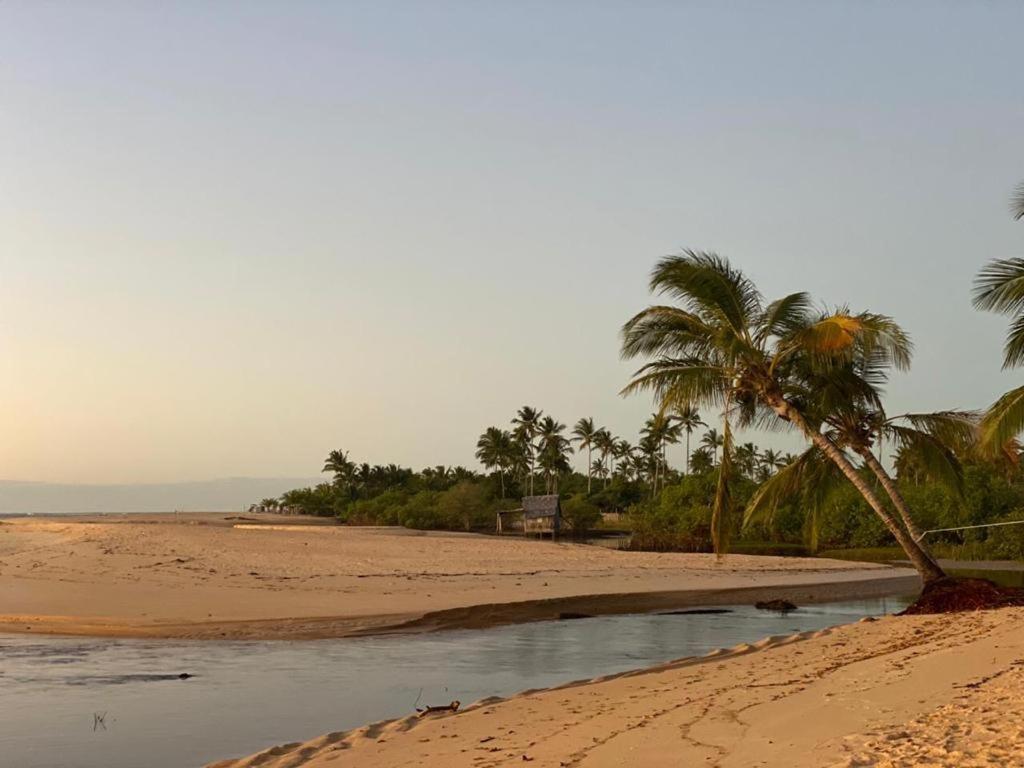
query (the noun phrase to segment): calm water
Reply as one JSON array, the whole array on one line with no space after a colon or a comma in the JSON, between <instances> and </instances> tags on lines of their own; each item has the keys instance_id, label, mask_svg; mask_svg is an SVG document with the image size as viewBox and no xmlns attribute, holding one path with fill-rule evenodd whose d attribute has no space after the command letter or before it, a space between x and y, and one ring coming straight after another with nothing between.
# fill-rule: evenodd
<instances>
[{"instance_id":1,"label":"calm water","mask_svg":"<svg viewBox=\"0 0 1024 768\"><path fill-rule=\"evenodd\" d=\"M415 704L441 704L457 698L462 702L631 669L779 634L827 627L902 609L907 599L888 598L811 606L783 616L740 606L718 615L627 615L415 636L296 642L182 642L0 636L0 765L24 768L185 768L220 759L412 712ZM183 671L196 677L178 680Z\"/></svg>"}]
</instances>

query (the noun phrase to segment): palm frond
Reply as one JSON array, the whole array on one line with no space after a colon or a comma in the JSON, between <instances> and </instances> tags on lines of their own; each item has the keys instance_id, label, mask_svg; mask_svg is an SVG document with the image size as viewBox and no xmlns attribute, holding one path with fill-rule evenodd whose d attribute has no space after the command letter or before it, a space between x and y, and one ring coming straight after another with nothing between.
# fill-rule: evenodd
<instances>
[{"instance_id":1,"label":"palm frond","mask_svg":"<svg viewBox=\"0 0 1024 768\"><path fill-rule=\"evenodd\" d=\"M1024 218L1024 182L1021 182L1015 189L1011 199L1011 211L1014 219L1017 220Z\"/></svg>"},{"instance_id":2,"label":"palm frond","mask_svg":"<svg viewBox=\"0 0 1024 768\"><path fill-rule=\"evenodd\" d=\"M677 406L696 405L722 406L729 383L727 371L698 359L660 359L651 362L640 368L620 394L625 395L646 391L652 392L661 412Z\"/></svg>"},{"instance_id":3,"label":"palm frond","mask_svg":"<svg viewBox=\"0 0 1024 768\"><path fill-rule=\"evenodd\" d=\"M947 410L930 413L909 413L889 418L890 422L905 420L914 428L930 435L955 452L966 452L978 441L980 416L976 411L960 410Z\"/></svg>"},{"instance_id":4,"label":"palm frond","mask_svg":"<svg viewBox=\"0 0 1024 768\"><path fill-rule=\"evenodd\" d=\"M1000 451L1005 444L1012 440L1024 430L1024 386L1008 391L994 403L984 415L981 422L981 446L992 451Z\"/></svg>"},{"instance_id":5,"label":"palm frond","mask_svg":"<svg viewBox=\"0 0 1024 768\"><path fill-rule=\"evenodd\" d=\"M716 332L696 314L676 307L655 304L645 309L626 322L621 330L622 340L621 356L626 359L642 355L692 356L707 350L710 341Z\"/></svg>"},{"instance_id":6,"label":"palm frond","mask_svg":"<svg viewBox=\"0 0 1024 768\"><path fill-rule=\"evenodd\" d=\"M765 309L759 321L758 340L762 342L773 336L778 337L789 336L807 324L808 317L813 307L813 302L809 294L802 292L797 292L771 302Z\"/></svg>"},{"instance_id":7,"label":"palm frond","mask_svg":"<svg viewBox=\"0 0 1024 768\"><path fill-rule=\"evenodd\" d=\"M650 284L651 291L672 296L684 303L689 309L707 319L713 319L727 323L738 337L744 335L752 320L760 311L761 297L753 283L739 270L731 266L727 260L713 253L690 250L686 250L681 255L666 257L658 263L652 273Z\"/></svg>"},{"instance_id":8,"label":"palm frond","mask_svg":"<svg viewBox=\"0 0 1024 768\"><path fill-rule=\"evenodd\" d=\"M1005 314L1015 314L1024 310L1024 258L1014 258L994 260L983 267L974 280L973 305L977 309Z\"/></svg>"},{"instance_id":9,"label":"palm frond","mask_svg":"<svg viewBox=\"0 0 1024 768\"><path fill-rule=\"evenodd\" d=\"M900 446L901 455L912 456L915 462L925 476L944 485L958 496L963 497L963 472L961 464L951 449L941 440L933 434L918 429L889 424L885 428L886 434Z\"/></svg>"},{"instance_id":10,"label":"palm frond","mask_svg":"<svg viewBox=\"0 0 1024 768\"><path fill-rule=\"evenodd\" d=\"M810 548L815 551L818 547L819 525L822 514L837 492L845 486L845 479L834 463L825 456L816 447L811 446L795 459L781 468L772 476L759 486L747 505L744 516L744 527L756 522L762 522L769 526L773 525L777 510L783 504L790 501L796 503L805 516L805 531Z\"/></svg>"}]
</instances>

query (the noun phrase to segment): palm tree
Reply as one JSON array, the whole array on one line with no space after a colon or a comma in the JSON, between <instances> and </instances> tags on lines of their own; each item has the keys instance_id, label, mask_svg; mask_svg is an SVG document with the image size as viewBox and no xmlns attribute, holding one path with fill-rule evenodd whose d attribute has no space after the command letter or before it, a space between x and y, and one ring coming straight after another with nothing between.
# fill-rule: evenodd
<instances>
[{"instance_id":1,"label":"palm tree","mask_svg":"<svg viewBox=\"0 0 1024 768\"><path fill-rule=\"evenodd\" d=\"M610 460L614 453L616 440L606 428L600 428L594 436L594 447L600 452L600 461L607 466L603 476L605 480L604 487L607 487L607 480L611 473L611 469Z\"/></svg>"},{"instance_id":2,"label":"palm tree","mask_svg":"<svg viewBox=\"0 0 1024 768\"><path fill-rule=\"evenodd\" d=\"M341 485L351 479L355 470L355 464L348 460L348 452L340 450L332 450L328 455L322 470L322 472L330 472L334 474L336 484Z\"/></svg>"},{"instance_id":3,"label":"palm tree","mask_svg":"<svg viewBox=\"0 0 1024 768\"><path fill-rule=\"evenodd\" d=\"M829 314L815 313L809 295L797 292L767 304L748 277L715 254L691 251L661 260L653 271L650 290L672 296L683 306L651 306L633 317L623 327L623 357L654 357L635 373L623 393L652 390L662 409L684 404L715 406L722 411L722 456L712 512L712 535L717 553L725 551L732 506L729 483L732 470L732 421L744 427L766 424L778 419L800 431L855 487L898 542L927 584L945 576L941 568L890 512L856 468L845 451L801 408L808 371L824 376L839 364L848 365L852 359L869 360L877 367L909 367L909 339L889 317L865 312L854 314L843 308Z\"/></svg>"},{"instance_id":4,"label":"palm tree","mask_svg":"<svg viewBox=\"0 0 1024 768\"><path fill-rule=\"evenodd\" d=\"M737 467L742 474L752 479L759 464L760 456L759 450L755 444L748 442L736 447L734 454Z\"/></svg>"},{"instance_id":5,"label":"palm tree","mask_svg":"<svg viewBox=\"0 0 1024 768\"><path fill-rule=\"evenodd\" d=\"M1021 220L1024 216L1024 181L1016 187L1011 199L1011 208L1012 214L1015 220Z\"/></svg>"},{"instance_id":6,"label":"palm tree","mask_svg":"<svg viewBox=\"0 0 1024 768\"><path fill-rule=\"evenodd\" d=\"M513 442L511 434L497 427L489 427L479 438L477 445L476 457L487 470L497 470L500 480L501 498L505 499L505 471L510 467Z\"/></svg>"},{"instance_id":7,"label":"palm tree","mask_svg":"<svg viewBox=\"0 0 1024 768\"><path fill-rule=\"evenodd\" d=\"M784 457L774 450L769 448L762 451L758 468L758 479L762 482L766 480L787 463Z\"/></svg>"},{"instance_id":8,"label":"palm tree","mask_svg":"<svg viewBox=\"0 0 1024 768\"><path fill-rule=\"evenodd\" d=\"M693 473L697 475L702 475L714 469L714 461L708 449L703 447L695 449L689 458L692 466Z\"/></svg>"},{"instance_id":9,"label":"palm tree","mask_svg":"<svg viewBox=\"0 0 1024 768\"><path fill-rule=\"evenodd\" d=\"M537 455L539 465L545 472L547 494L557 492L559 474L572 469L567 458L572 451L569 440L562 435L565 425L558 422L550 416L546 416L537 424L538 434L540 438Z\"/></svg>"},{"instance_id":10,"label":"palm tree","mask_svg":"<svg viewBox=\"0 0 1024 768\"><path fill-rule=\"evenodd\" d=\"M629 467L635 455L635 449L626 439L616 439L614 443L612 454L614 461L609 470L614 477L615 469L624 464Z\"/></svg>"},{"instance_id":11,"label":"palm tree","mask_svg":"<svg viewBox=\"0 0 1024 768\"><path fill-rule=\"evenodd\" d=\"M718 449L724 446L724 438L716 429L712 428L707 431L702 437L700 442L703 447L707 448L710 454L713 466L717 465L718 453Z\"/></svg>"},{"instance_id":12,"label":"palm tree","mask_svg":"<svg viewBox=\"0 0 1024 768\"><path fill-rule=\"evenodd\" d=\"M595 445L595 438L600 430L594 426L594 422L592 418L580 418L574 427L572 433L573 439L578 445L581 450L585 448L587 452L587 490L588 496L592 491L592 450Z\"/></svg>"},{"instance_id":13,"label":"palm tree","mask_svg":"<svg viewBox=\"0 0 1024 768\"><path fill-rule=\"evenodd\" d=\"M532 443L538 433L538 425L543 412L529 406L524 406L519 409L516 417L511 421L515 427L515 436L525 453L529 468L529 485L530 495L534 494L534 472L536 456L536 446Z\"/></svg>"},{"instance_id":14,"label":"palm tree","mask_svg":"<svg viewBox=\"0 0 1024 768\"><path fill-rule=\"evenodd\" d=\"M698 410L687 403L675 409L673 418L686 434L685 472L688 476L690 469L689 465L690 457L690 439L693 432L699 427L706 425L701 418Z\"/></svg>"}]
</instances>

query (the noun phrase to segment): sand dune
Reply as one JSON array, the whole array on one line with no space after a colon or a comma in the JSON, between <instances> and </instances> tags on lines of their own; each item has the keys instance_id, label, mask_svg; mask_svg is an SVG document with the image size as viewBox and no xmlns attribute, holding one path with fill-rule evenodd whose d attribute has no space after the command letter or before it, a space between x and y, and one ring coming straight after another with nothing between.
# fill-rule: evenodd
<instances>
[{"instance_id":1,"label":"sand dune","mask_svg":"<svg viewBox=\"0 0 1024 768\"><path fill-rule=\"evenodd\" d=\"M173 515L16 519L0 524L0 631L52 632L103 635L195 638L315 638L384 631L419 631L554 618L561 612L610 613L787 596L803 602L914 589L911 571L822 559L729 556L720 562L710 555L630 553L580 545L461 534L425 533L401 529L295 525L294 517L260 516L259 525L235 515Z\"/></svg>"},{"instance_id":2,"label":"sand dune","mask_svg":"<svg viewBox=\"0 0 1024 768\"><path fill-rule=\"evenodd\" d=\"M892 617L819 632L776 638L638 672L473 705L459 714L406 718L270 749L251 757L214 763L212 768L397 768L428 765L449 768L484 768L529 764L542 768L583 768L696 766L801 768L871 766L890 768L1009 766L1024 765L1024 728L1015 714L1024 706L1024 608L997 612L923 617Z\"/></svg>"}]
</instances>

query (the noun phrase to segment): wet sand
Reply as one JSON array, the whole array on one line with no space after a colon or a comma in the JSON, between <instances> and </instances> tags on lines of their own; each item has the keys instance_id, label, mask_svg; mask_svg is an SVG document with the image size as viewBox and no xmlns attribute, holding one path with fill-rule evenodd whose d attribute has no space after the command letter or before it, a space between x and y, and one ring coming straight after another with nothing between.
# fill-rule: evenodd
<instances>
[{"instance_id":1,"label":"wet sand","mask_svg":"<svg viewBox=\"0 0 1024 768\"><path fill-rule=\"evenodd\" d=\"M0 631L120 636L213 639L306 639L386 632L416 632L557 618L562 613L621 613L784 597L799 603L914 591L917 581L910 570L832 560L731 555L717 561L713 555L618 552L601 547L453 533L428 533L389 528L353 528L323 524L323 520L264 515L188 514L9 519L0 524Z\"/></svg>"}]
</instances>

